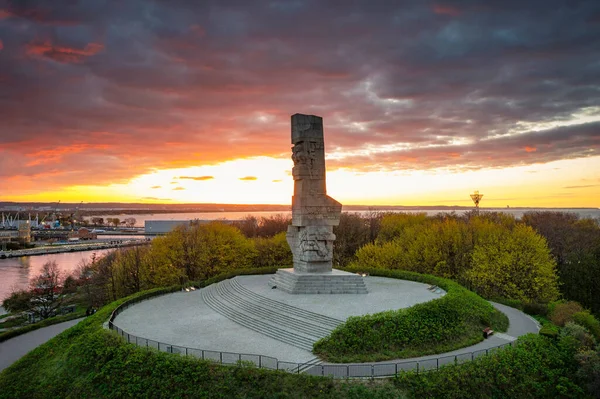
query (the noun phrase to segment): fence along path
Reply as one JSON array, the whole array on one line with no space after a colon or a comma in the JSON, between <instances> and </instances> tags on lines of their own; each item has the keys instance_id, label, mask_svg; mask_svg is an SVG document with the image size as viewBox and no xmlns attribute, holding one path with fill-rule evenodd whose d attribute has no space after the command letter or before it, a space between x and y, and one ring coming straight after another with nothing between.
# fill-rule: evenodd
<instances>
[{"instance_id":1,"label":"fence along path","mask_svg":"<svg viewBox=\"0 0 600 399\"><path fill-rule=\"evenodd\" d=\"M338 378L369 378L393 376L401 371L427 372L436 370L445 365L451 365L472 361L481 356L487 355L508 346L519 345L510 335L511 342L486 347L479 350L471 350L464 348L451 355L429 356L410 360L356 364L323 364L317 357L305 363L280 361L273 357L261 355L214 351L185 347L151 340L130 334L115 325L114 320L119 313L141 301L149 299L154 296L163 295L168 292L156 292L144 297L133 299L122 304L113 311L108 323L108 328L115 331L128 342L142 347L153 348L161 351L196 357L207 360L211 360L224 365L235 365L242 361L254 363L257 367L262 368ZM293 344L295 339L303 339L301 348L312 352L312 343L319 335L313 334L306 336L260 320L256 320L256 315L250 316L240 308L243 304L229 304L231 296L248 296L247 301L264 309L271 310L278 309L279 313L293 318L310 322L322 328L332 329L343 321L300 309L266 298L247 290L233 279L202 288L202 295L215 306L234 317L238 317L242 322L253 326L252 329L268 336L277 335L281 341ZM517 310L498 304L492 304L510 317L511 329L517 327L521 331L513 335L519 336L531 332L537 333L539 326L528 316ZM260 310L253 306L246 308L255 311Z\"/></svg>"}]
</instances>

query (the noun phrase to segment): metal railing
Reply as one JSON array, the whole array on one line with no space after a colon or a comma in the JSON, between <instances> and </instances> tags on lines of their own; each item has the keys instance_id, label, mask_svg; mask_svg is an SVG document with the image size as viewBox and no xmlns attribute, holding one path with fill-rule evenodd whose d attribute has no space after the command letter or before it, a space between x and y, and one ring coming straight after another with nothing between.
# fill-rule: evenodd
<instances>
[{"instance_id":1,"label":"metal railing","mask_svg":"<svg viewBox=\"0 0 600 399\"><path fill-rule=\"evenodd\" d=\"M281 361L274 357L262 355L217 351L186 347L152 340L130 334L114 324L115 317L126 309L137 303L155 296L163 295L167 292L160 291L149 295L131 300L118 306L112 313L108 323L108 327L124 338L127 342L143 347L169 353L174 353L187 356L193 356L200 359L208 360L225 365L238 365L248 362L259 368L284 371L298 374L303 373L318 376L331 376L335 378L365 378L388 377L393 376L403 371L427 372L439 370L442 366L461 364L472 361L482 356L488 355L502 348L514 345L514 341L491 348L456 355L444 356L418 361L404 361L385 363L339 364L316 364L312 361L304 363Z\"/></svg>"}]
</instances>

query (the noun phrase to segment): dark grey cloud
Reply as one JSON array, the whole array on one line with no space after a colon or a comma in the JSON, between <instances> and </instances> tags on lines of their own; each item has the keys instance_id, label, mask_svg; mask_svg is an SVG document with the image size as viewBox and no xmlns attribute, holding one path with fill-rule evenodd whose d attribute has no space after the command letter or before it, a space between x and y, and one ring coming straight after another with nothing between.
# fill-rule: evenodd
<instances>
[{"instance_id":1,"label":"dark grey cloud","mask_svg":"<svg viewBox=\"0 0 600 399\"><path fill-rule=\"evenodd\" d=\"M600 115L600 5L593 1L366 1L170 1L0 1L0 119L4 125L0 132L0 179L18 175L37 184L57 185L65 181L66 173L73 184L88 182L91 173L102 182L126 181L130 176L159 168L212 164L228 159L258 155L289 156L289 115L298 112L324 115L327 151L354 152L389 146L402 146L404 151L389 150L332 160L328 166L350 166L363 170L450 167L461 169L510 166L597 155L599 144L596 124L541 129L551 123L568 125L575 115L587 112L589 118ZM26 159L26 166L12 166L15 159Z\"/></svg>"}]
</instances>

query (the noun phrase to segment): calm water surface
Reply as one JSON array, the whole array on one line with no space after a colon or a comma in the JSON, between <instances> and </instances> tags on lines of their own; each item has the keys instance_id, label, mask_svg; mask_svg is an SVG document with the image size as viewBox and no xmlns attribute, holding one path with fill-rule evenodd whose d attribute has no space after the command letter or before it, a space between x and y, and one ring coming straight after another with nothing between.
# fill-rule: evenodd
<instances>
[{"instance_id":1,"label":"calm water surface","mask_svg":"<svg viewBox=\"0 0 600 399\"><path fill-rule=\"evenodd\" d=\"M23 289L28 287L30 279L40 274L43 265L49 261L55 261L61 271L65 276L75 271L84 260L90 260L94 253L97 257L102 256L111 251L110 249L93 251L71 252L25 257L0 259L0 302L14 290Z\"/></svg>"}]
</instances>

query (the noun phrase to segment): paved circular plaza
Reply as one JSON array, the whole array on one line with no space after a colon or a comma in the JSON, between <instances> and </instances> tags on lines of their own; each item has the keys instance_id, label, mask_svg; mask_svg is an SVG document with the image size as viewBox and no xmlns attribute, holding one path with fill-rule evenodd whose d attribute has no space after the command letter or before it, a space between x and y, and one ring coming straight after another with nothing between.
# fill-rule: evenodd
<instances>
[{"instance_id":1,"label":"paved circular plaza","mask_svg":"<svg viewBox=\"0 0 600 399\"><path fill-rule=\"evenodd\" d=\"M268 283L272 275L238 276L196 291L174 293L150 299L135 305L118 315L114 323L129 334L173 345L216 351L266 355L285 361L305 362L316 357L310 351L313 342L329 334L331 330L351 316L356 316L404 308L441 297L445 293L440 290L432 292L427 284L380 277L364 277L369 294L307 295L294 295L269 287Z\"/></svg>"}]
</instances>

